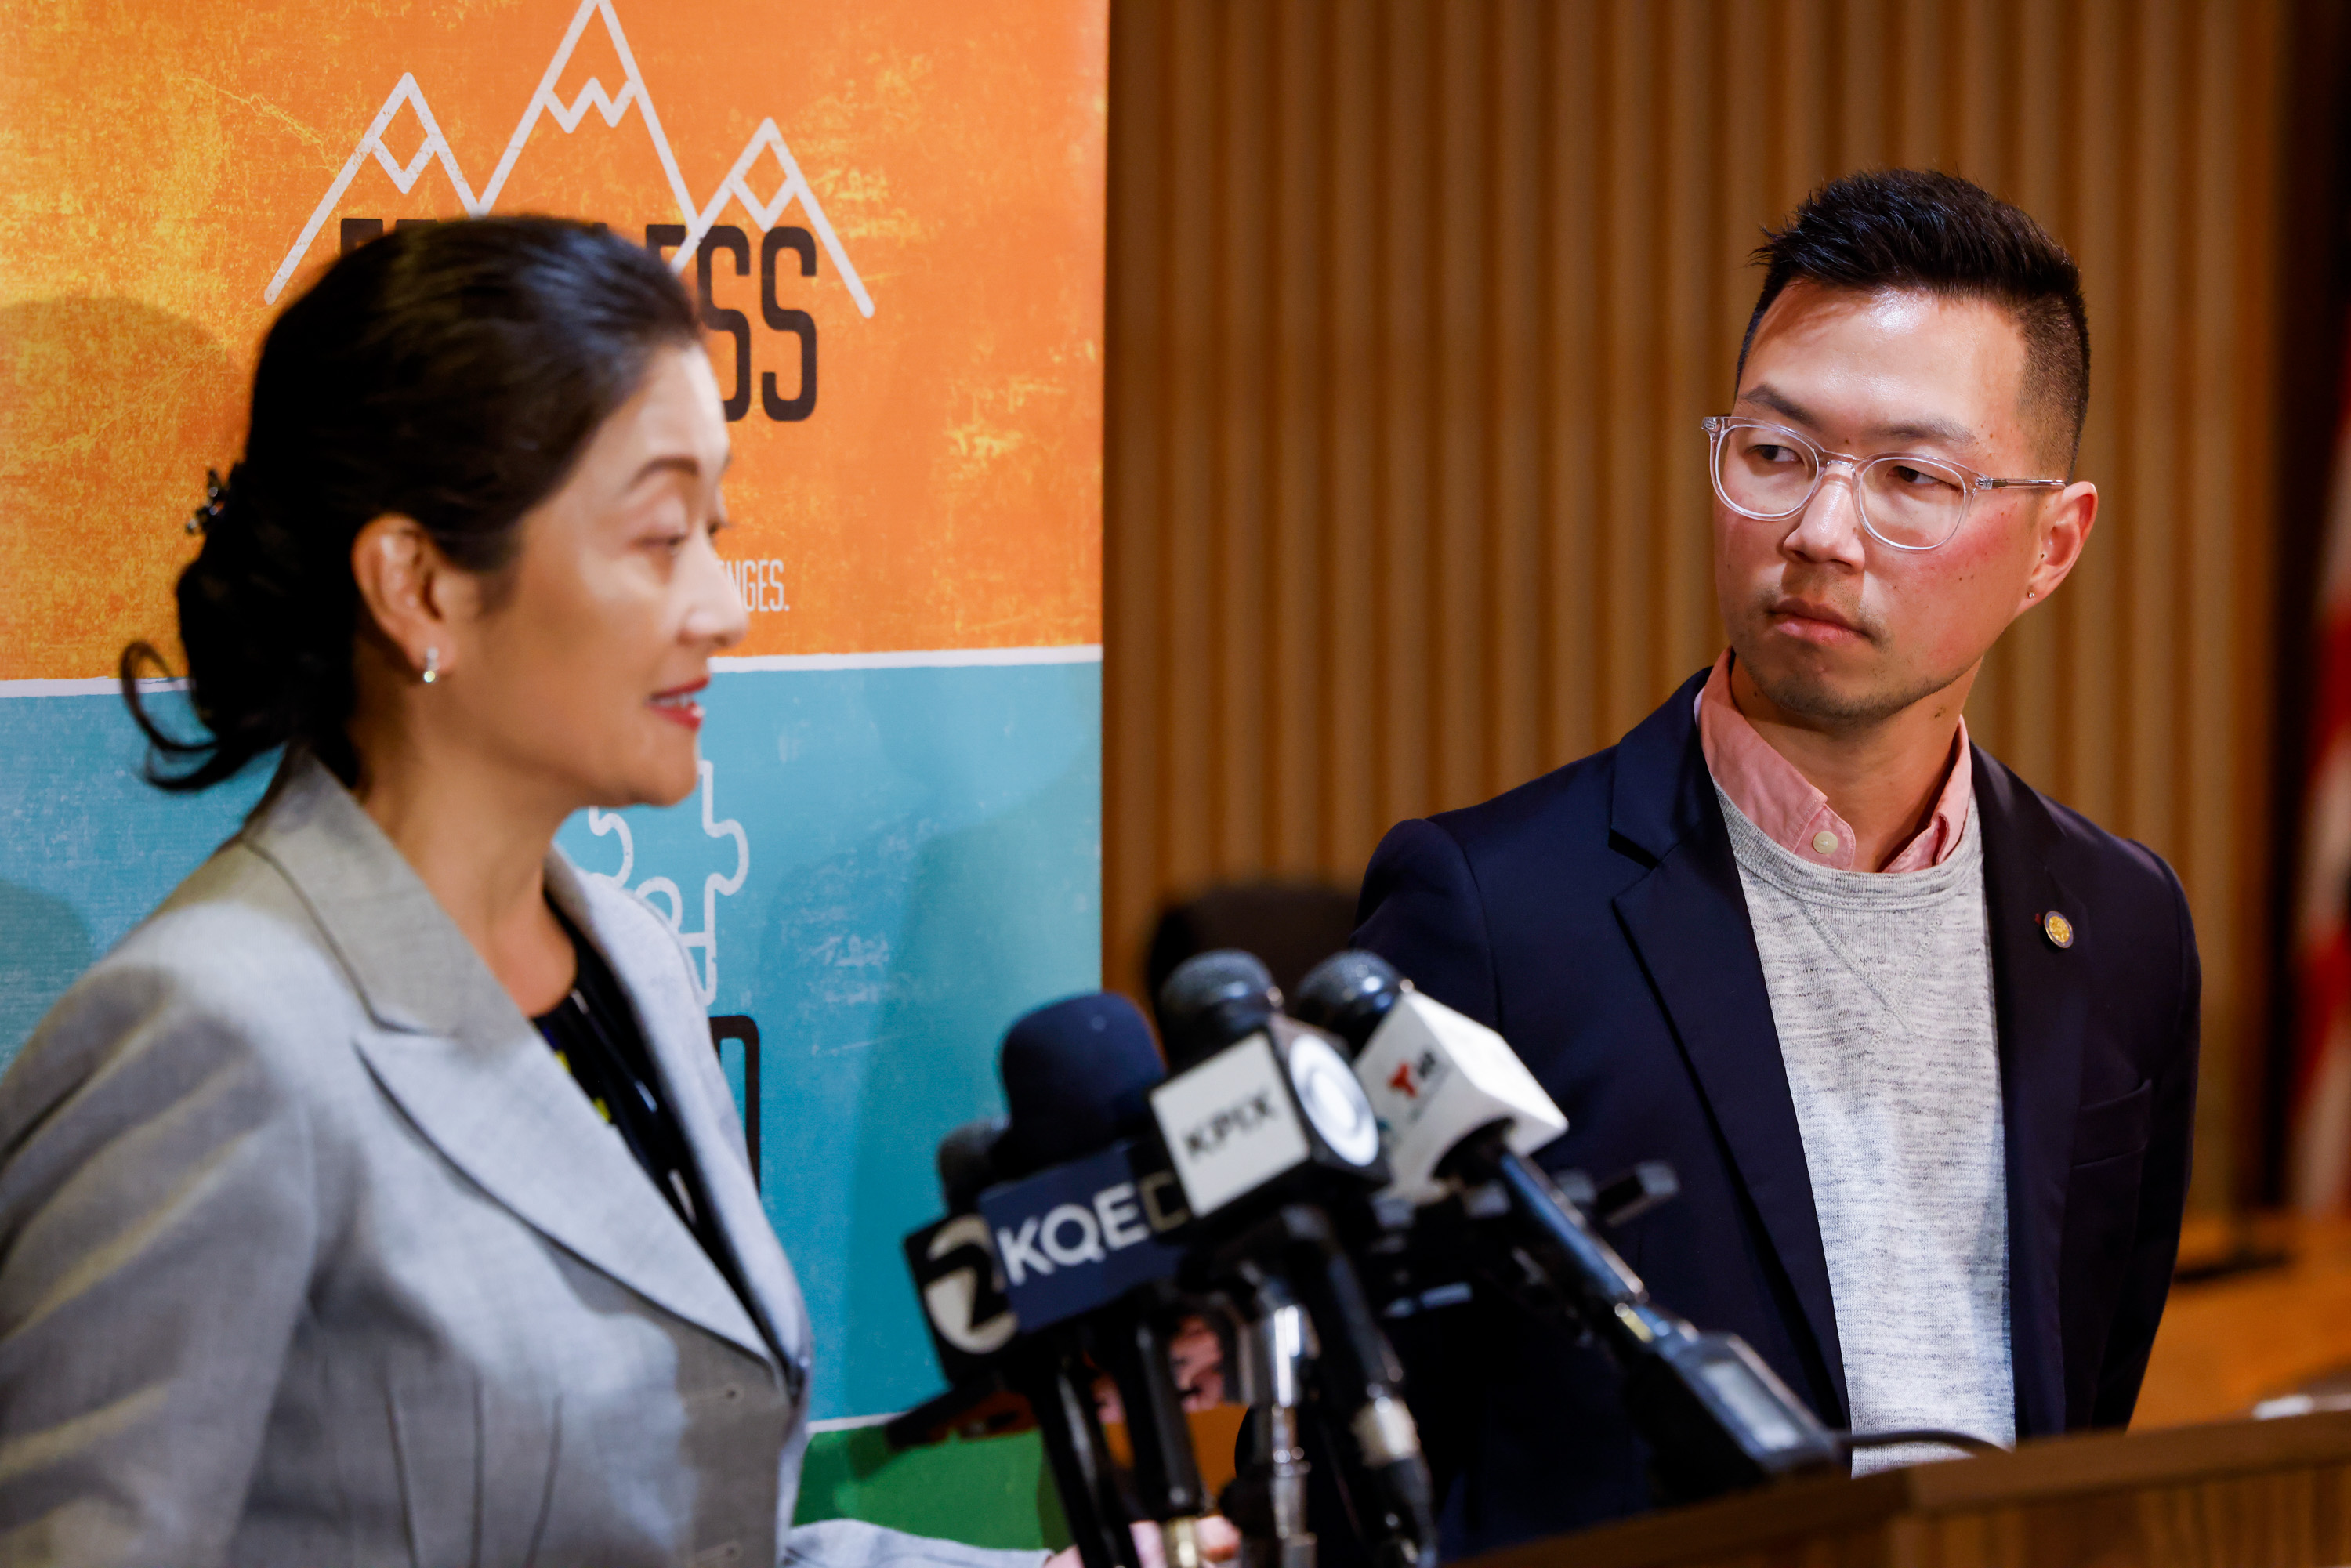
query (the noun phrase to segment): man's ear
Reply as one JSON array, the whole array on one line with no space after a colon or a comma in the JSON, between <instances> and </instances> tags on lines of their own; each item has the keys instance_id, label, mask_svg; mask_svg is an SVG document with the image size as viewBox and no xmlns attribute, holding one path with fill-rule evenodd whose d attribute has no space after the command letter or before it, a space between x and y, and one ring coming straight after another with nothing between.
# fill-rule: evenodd
<instances>
[{"instance_id":1,"label":"man's ear","mask_svg":"<svg viewBox=\"0 0 2351 1568\"><path fill-rule=\"evenodd\" d=\"M475 592L470 578L449 562L425 529L410 517L384 513L360 528L351 547L350 565L360 598L377 630L417 674L447 673L463 661L457 623L472 607Z\"/></svg>"},{"instance_id":2,"label":"man's ear","mask_svg":"<svg viewBox=\"0 0 2351 1568\"><path fill-rule=\"evenodd\" d=\"M2037 527L2040 555L2025 583L2025 600L2019 611L2048 599L2078 561L2093 529L2098 507L2098 495L2095 484L2082 480L2069 485L2043 512Z\"/></svg>"}]
</instances>

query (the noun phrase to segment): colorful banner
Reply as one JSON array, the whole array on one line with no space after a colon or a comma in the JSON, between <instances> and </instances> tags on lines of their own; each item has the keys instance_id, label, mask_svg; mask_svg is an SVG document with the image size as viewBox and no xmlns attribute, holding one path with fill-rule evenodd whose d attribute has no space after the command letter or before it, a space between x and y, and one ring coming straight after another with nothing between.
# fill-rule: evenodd
<instances>
[{"instance_id":1,"label":"colorful banner","mask_svg":"<svg viewBox=\"0 0 2351 1568\"><path fill-rule=\"evenodd\" d=\"M1105 0L872 0L655 7L635 0L500 0L448 8L403 0L287 5L47 0L0 15L0 478L15 504L0 539L0 1062L59 993L235 826L260 778L184 801L146 789L110 675L127 641L172 643L170 585L196 544L182 526L210 468L235 458L253 353L274 312L340 251L395 225L499 211L591 217L665 256L699 298L733 431L726 553L752 627L711 688L698 795L669 812L587 813L559 840L580 864L644 894L684 935L752 1133L769 1211L807 1286L821 1353L816 1412L835 1436L937 1389L896 1239L937 1210L928 1152L946 1127L998 1106L993 1047L1019 1010L1098 982L1101 340L1107 22ZM808 1511L960 1498L980 1532L1009 1544L1037 1531L1035 1456L997 1445L914 1461L923 1484L891 1489L864 1437L813 1457Z\"/></svg>"}]
</instances>

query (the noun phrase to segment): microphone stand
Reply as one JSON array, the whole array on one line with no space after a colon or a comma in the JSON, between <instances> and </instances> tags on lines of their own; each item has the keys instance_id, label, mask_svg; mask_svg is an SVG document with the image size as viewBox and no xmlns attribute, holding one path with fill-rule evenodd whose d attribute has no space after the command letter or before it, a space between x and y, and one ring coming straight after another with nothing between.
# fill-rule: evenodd
<instances>
[{"instance_id":1,"label":"microphone stand","mask_svg":"<svg viewBox=\"0 0 2351 1568\"><path fill-rule=\"evenodd\" d=\"M1410 1413L1401 1396L1402 1370L1372 1315L1357 1277L1326 1216L1311 1204L1290 1203L1278 1208L1219 1249L1208 1265L1217 1281L1238 1281L1261 1301L1300 1301L1313 1322L1318 1353L1312 1360L1324 1406L1345 1437L1338 1445L1342 1474L1376 1568L1437 1568L1437 1542L1431 1481ZM1279 1299L1267 1295L1270 1287L1284 1292Z\"/></svg>"},{"instance_id":2,"label":"microphone stand","mask_svg":"<svg viewBox=\"0 0 2351 1568\"><path fill-rule=\"evenodd\" d=\"M1160 1528L1166 1568L1202 1568L1196 1533L1197 1521L1210 1511L1171 1364L1168 1325L1182 1305L1165 1283L1138 1289L1110 1322L1089 1325L1088 1346L1119 1388L1134 1453L1133 1479L1144 1511Z\"/></svg>"},{"instance_id":3,"label":"microphone stand","mask_svg":"<svg viewBox=\"0 0 2351 1568\"><path fill-rule=\"evenodd\" d=\"M1842 1456L1834 1438L1740 1339L1722 1333L1703 1333L1652 1301L1643 1283L1541 1167L1510 1151L1499 1127L1466 1141L1439 1168L1466 1183L1489 1183L1519 1222L1516 1245L1559 1298L1552 1307L1601 1342L1625 1373L1627 1412L1653 1450L1653 1479L1664 1501L1694 1501L1835 1461ZM1506 1264L1486 1271L1525 1302L1524 1270Z\"/></svg>"},{"instance_id":4,"label":"microphone stand","mask_svg":"<svg viewBox=\"0 0 2351 1568\"><path fill-rule=\"evenodd\" d=\"M1086 1568L1142 1568L1103 1437L1084 1361L1063 1335L1048 1332L1028 1345L1018 1343L1008 1350L1007 1382L1028 1398L1038 1425L1073 1542Z\"/></svg>"},{"instance_id":5,"label":"microphone stand","mask_svg":"<svg viewBox=\"0 0 2351 1568\"><path fill-rule=\"evenodd\" d=\"M1247 1457L1223 1500L1223 1512L1242 1531L1241 1568L1316 1568L1318 1542L1309 1526L1308 1479L1311 1468L1303 1448L1301 1427L1306 1382L1315 1353L1311 1319L1280 1279L1267 1274L1256 1283L1252 1314L1236 1336L1242 1402L1252 1408Z\"/></svg>"}]
</instances>

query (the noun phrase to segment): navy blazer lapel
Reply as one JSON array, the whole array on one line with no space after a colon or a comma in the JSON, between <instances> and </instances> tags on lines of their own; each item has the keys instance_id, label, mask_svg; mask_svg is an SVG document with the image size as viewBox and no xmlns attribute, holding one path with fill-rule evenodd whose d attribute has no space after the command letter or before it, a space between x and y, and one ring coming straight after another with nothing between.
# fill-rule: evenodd
<instances>
[{"instance_id":1,"label":"navy blazer lapel","mask_svg":"<svg viewBox=\"0 0 2351 1568\"><path fill-rule=\"evenodd\" d=\"M1655 865L1648 874L1617 895L1614 905L1666 1012L1810 1328L1840 1407L1823 1416L1840 1425L1848 1402L1830 1283L1803 1146L1735 857L1699 743L1693 706L1707 676L1703 671L1618 745L1613 789L1612 832Z\"/></svg>"},{"instance_id":2,"label":"navy blazer lapel","mask_svg":"<svg viewBox=\"0 0 2351 1568\"><path fill-rule=\"evenodd\" d=\"M2017 1386L2018 1436L2062 1431L2066 1424L2058 1276L2074 1120L2080 1095L2082 1038L2087 1019L2086 965L2045 935L2043 917L2053 911L2071 922L2073 946L2099 940L2080 900L2068 892L2047 862L2058 837L2042 800L1980 748L1974 748L1973 782L1984 854L1985 901L1993 977L2005 1129L2011 1355Z\"/></svg>"}]
</instances>

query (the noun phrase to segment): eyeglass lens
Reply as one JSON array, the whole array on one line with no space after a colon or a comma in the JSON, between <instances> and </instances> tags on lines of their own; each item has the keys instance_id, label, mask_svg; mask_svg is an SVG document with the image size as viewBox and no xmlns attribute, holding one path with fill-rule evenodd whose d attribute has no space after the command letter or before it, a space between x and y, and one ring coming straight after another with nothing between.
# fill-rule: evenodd
<instances>
[{"instance_id":1,"label":"eyeglass lens","mask_svg":"<svg viewBox=\"0 0 2351 1568\"><path fill-rule=\"evenodd\" d=\"M1911 549L1930 549L1944 543L1956 529L1966 508L1970 487L1963 475L1940 464L1912 456L1881 456L1862 463L1855 480L1865 525L1886 543ZM1777 430L1735 425L1719 444L1718 481L1724 498L1733 508L1761 519L1779 519L1794 514L1812 497L1820 472L1820 454Z\"/></svg>"}]
</instances>

